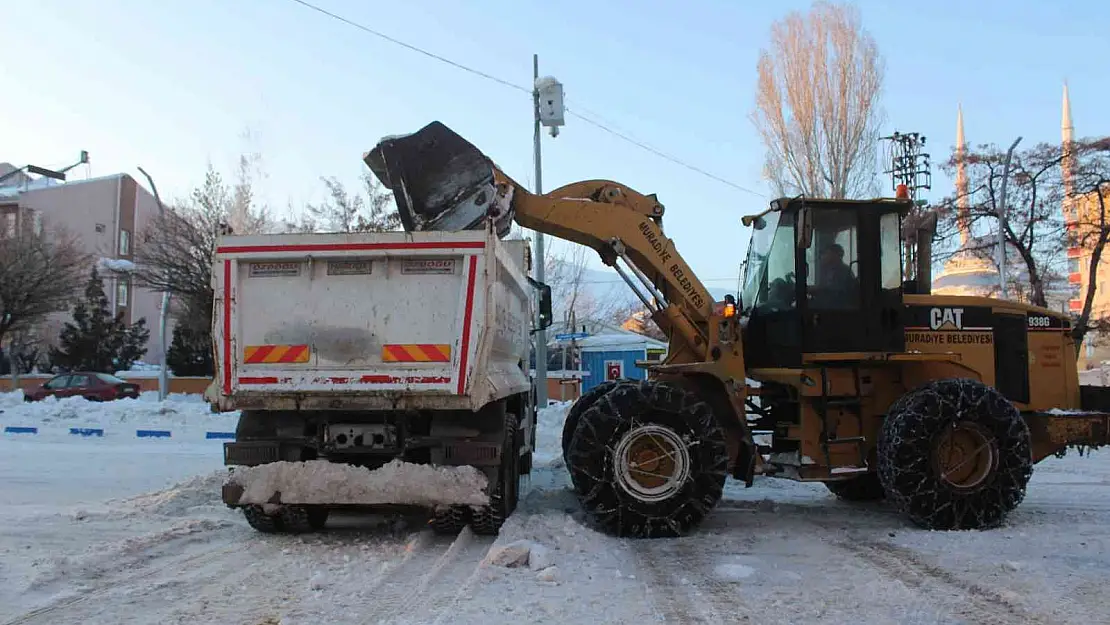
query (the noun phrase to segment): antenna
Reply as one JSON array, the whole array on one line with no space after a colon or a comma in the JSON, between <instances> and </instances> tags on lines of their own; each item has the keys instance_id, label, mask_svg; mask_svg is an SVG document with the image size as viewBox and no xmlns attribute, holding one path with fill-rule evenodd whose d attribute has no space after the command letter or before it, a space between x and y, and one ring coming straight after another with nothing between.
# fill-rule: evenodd
<instances>
[{"instance_id":1,"label":"antenna","mask_svg":"<svg viewBox=\"0 0 1110 625\"><path fill-rule=\"evenodd\" d=\"M891 176L892 190L897 192L899 185L904 185L915 205L923 205L925 200L917 200L917 193L919 189L931 190L931 170L930 155L921 151L926 142L926 137L916 132L902 133L895 131L892 135L880 138L880 140L889 141L889 168L883 172Z\"/></svg>"}]
</instances>

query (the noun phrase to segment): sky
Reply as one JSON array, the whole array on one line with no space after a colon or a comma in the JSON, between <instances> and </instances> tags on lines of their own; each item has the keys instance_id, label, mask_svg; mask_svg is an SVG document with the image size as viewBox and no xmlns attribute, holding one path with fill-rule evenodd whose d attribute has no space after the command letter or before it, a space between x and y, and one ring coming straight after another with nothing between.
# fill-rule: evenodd
<instances>
[{"instance_id":1,"label":"sky","mask_svg":"<svg viewBox=\"0 0 1110 625\"><path fill-rule=\"evenodd\" d=\"M71 178L128 173L145 185L137 165L152 174L164 198L185 197L202 179L208 162L229 176L242 152L261 154L260 197L278 214L325 197L321 176L335 176L353 188L365 166L360 157L383 136L411 132L439 119L474 143L521 183L533 185L531 96L396 45L288 0L37 0L6 5L0 25L0 161L60 168L76 161L81 150L89 150L91 163L71 172ZM554 75L564 86L568 107L684 163L732 182L728 185L674 163L571 116L557 138L543 134L543 185L546 190L581 179L608 178L658 197L665 206L664 229L708 288L734 288L749 236L739 218L763 209L772 198L762 175L763 149L751 120L758 56L775 21L810 2L608 0L547 2L498 0L378 2L312 0L318 7L446 58L530 90L533 54L539 54L540 75ZM922 132L934 161L932 199L951 193L952 183L937 167L954 146L957 105L962 104L968 144L1059 141L1062 85L1068 82L1077 137L1110 133L1106 103L1110 98L1103 60L1110 45L1110 5L1095 0L978 2L879 0L858 2L864 26L876 40L886 66L883 106L889 131Z\"/></svg>"}]
</instances>

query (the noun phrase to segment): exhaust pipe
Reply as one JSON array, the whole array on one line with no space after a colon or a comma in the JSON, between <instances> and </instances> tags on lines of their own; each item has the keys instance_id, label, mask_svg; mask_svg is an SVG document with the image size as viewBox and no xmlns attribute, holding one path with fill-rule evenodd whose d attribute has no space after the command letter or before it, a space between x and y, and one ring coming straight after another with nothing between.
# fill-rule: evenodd
<instances>
[{"instance_id":1,"label":"exhaust pipe","mask_svg":"<svg viewBox=\"0 0 1110 625\"><path fill-rule=\"evenodd\" d=\"M493 162L475 146L440 122L434 121L412 134L384 138L372 149L363 155L363 160L378 180L393 193L402 224L406 231L449 231L482 229L490 222L500 238L509 234L512 221L511 194L504 196L496 192Z\"/></svg>"}]
</instances>

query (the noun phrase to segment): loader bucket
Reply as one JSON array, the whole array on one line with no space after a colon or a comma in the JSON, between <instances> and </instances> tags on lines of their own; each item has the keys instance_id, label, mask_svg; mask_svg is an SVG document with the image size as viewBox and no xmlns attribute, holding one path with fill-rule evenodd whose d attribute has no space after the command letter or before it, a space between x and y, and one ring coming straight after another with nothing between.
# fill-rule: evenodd
<instances>
[{"instance_id":1,"label":"loader bucket","mask_svg":"<svg viewBox=\"0 0 1110 625\"><path fill-rule=\"evenodd\" d=\"M440 230L451 231L483 228L488 219L493 219L499 238L509 233L512 217L507 201L500 201L495 191L492 161L475 146L440 122L435 121L409 135L384 138L362 158L365 163L386 188L392 190L403 226L408 231Z\"/></svg>"}]
</instances>

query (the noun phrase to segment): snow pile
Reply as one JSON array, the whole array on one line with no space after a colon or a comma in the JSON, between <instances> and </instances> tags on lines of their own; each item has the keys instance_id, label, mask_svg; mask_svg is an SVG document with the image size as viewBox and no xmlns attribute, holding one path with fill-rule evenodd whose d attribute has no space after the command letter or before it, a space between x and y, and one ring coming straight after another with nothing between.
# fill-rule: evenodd
<instances>
[{"instance_id":1,"label":"snow pile","mask_svg":"<svg viewBox=\"0 0 1110 625\"><path fill-rule=\"evenodd\" d=\"M315 460L304 462L276 462L252 467L238 468L231 475L230 481L245 488L238 503L266 504L276 492L280 492L282 502L308 504L340 503L365 505L394 504L428 506L459 504L480 506L490 502L484 491L488 482L484 474L474 467L464 466L454 467L411 464L396 460L374 470L352 465Z\"/></svg>"},{"instance_id":2,"label":"snow pile","mask_svg":"<svg viewBox=\"0 0 1110 625\"><path fill-rule=\"evenodd\" d=\"M20 390L10 392L4 392L0 393L0 411L13 407L22 405L24 403L23 398L23 392Z\"/></svg>"},{"instance_id":3,"label":"snow pile","mask_svg":"<svg viewBox=\"0 0 1110 625\"><path fill-rule=\"evenodd\" d=\"M22 425L46 425L55 424L69 427L83 425L116 426L123 424L145 426L171 426L194 425L234 430L238 417L238 412L213 413L200 395L168 395L164 402L157 401L157 393L145 393L138 399L123 399L106 402L92 402L80 397L57 398L52 396L37 402L23 402L21 393L6 393L0 400L4 423Z\"/></svg>"},{"instance_id":4,"label":"snow pile","mask_svg":"<svg viewBox=\"0 0 1110 625\"><path fill-rule=\"evenodd\" d=\"M562 450L562 431L567 413L574 402L569 400L568 402L559 402L546 408L542 408L537 411L537 419L535 440L534 461L537 466L551 466L561 464Z\"/></svg>"},{"instance_id":5,"label":"snow pile","mask_svg":"<svg viewBox=\"0 0 1110 625\"><path fill-rule=\"evenodd\" d=\"M136 265L131 261L123 259L107 258L100 258L98 265L98 269L117 273L130 273L136 271Z\"/></svg>"},{"instance_id":6,"label":"snow pile","mask_svg":"<svg viewBox=\"0 0 1110 625\"><path fill-rule=\"evenodd\" d=\"M225 509L220 498L221 487L230 474L226 468L203 475L199 475L163 490L143 494L127 499L110 501L106 502L114 512L127 516L146 514L174 517L186 516L199 511L210 510L214 507Z\"/></svg>"}]
</instances>

